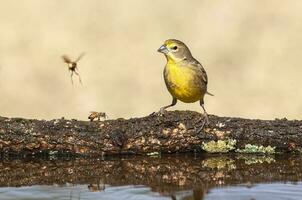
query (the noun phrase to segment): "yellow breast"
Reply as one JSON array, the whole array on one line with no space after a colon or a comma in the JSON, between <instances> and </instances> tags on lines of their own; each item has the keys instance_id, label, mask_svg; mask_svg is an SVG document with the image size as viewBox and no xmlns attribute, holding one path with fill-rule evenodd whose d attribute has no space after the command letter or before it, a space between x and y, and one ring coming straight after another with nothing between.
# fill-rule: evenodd
<instances>
[{"instance_id":1,"label":"yellow breast","mask_svg":"<svg viewBox=\"0 0 302 200\"><path fill-rule=\"evenodd\" d=\"M198 83L196 72L193 68L179 65L176 63L170 63L168 62L165 68L164 76L167 87L172 96L183 102L190 103L195 102L203 98L203 94L199 84Z\"/></svg>"}]
</instances>

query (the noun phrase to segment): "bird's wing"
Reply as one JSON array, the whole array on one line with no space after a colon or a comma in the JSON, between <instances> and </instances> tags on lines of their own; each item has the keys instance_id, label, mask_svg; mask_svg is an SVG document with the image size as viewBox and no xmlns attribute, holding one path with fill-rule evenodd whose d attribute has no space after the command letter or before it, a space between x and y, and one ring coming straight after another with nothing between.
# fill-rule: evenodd
<instances>
[{"instance_id":1,"label":"bird's wing","mask_svg":"<svg viewBox=\"0 0 302 200\"><path fill-rule=\"evenodd\" d=\"M62 55L62 58L65 63L71 63L72 62L70 58L66 55Z\"/></svg>"},{"instance_id":2,"label":"bird's wing","mask_svg":"<svg viewBox=\"0 0 302 200\"><path fill-rule=\"evenodd\" d=\"M207 74L205 70L201 64L199 64L200 69L202 72L202 77L206 84L208 83L208 79Z\"/></svg>"},{"instance_id":3,"label":"bird's wing","mask_svg":"<svg viewBox=\"0 0 302 200\"><path fill-rule=\"evenodd\" d=\"M195 60L191 61L191 65L196 66L196 68L201 72L197 74L200 76L201 76L201 80L203 80L206 84L208 83L208 79L207 74L205 70L201 64L196 60L194 59Z\"/></svg>"},{"instance_id":4,"label":"bird's wing","mask_svg":"<svg viewBox=\"0 0 302 200\"><path fill-rule=\"evenodd\" d=\"M85 52L82 52L79 56L74 62L77 62L82 59L82 58L85 54Z\"/></svg>"},{"instance_id":5,"label":"bird's wing","mask_svg":"<svg viewBox=\"0 0 302 200\"><path fill-rule=\"evenodd\" d=\"M207 74L205 70L201 64L197 61L198 65L197 63L199 69L201 70L201 76L203 77L201 77L207 86L208 82L208 79ZM215 95L209 92L207 90L206 93L207 94L211 96L213 96Z\"/></svg>"},{"instance_id":6,"label":"bird's wing","mask_svg":"<svg viewBox=\"0 0 302 200\"><path fill-rule=\"evenodd\" d=\"M207 74L204 68L203 67L197 60L193 59L192 61L191 59L190 65L195 67L195 69L198 68L196 69L200 72L196 75L200 77L198 78L201 82L202 80L204 85L205 83L206 93L207 94L211 96L215 96L213 94L207 91L207 89L208 79Z\"/></svg>"}]
</instances>

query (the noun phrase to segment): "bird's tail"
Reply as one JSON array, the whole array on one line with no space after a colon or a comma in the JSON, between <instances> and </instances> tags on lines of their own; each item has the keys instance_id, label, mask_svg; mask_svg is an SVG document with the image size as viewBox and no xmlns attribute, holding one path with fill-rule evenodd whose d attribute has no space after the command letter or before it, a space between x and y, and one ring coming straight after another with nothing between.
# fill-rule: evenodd
<instances>
[{"instance_id":1,"label":"bird's tail","mask_svg":"<svg viewBox=\"0 0 302 200\"><path fill-rule=\"evenodd\" d=\"M206 94L207 94L211 96L215 96L213 94L207 91Z\"/></svg>"}]
</instances>

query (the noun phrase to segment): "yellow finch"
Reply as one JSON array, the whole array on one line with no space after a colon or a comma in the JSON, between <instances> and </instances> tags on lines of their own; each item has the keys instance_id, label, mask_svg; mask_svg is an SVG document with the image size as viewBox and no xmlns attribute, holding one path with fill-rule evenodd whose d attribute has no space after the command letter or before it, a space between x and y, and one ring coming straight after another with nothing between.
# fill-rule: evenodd
<instances>
[{"instance_id":1,"label":"yellow finch","mask_svg":"<svg viewBox=\"0 0 302 200\"><path fill-rule=\"evenodd\" d=\"M173 98L172 103L168 105L161 108L159 113L163 114L164 110L177 104L177 100L187 103L191 103L199 101L202 108L204 112L204 119L202 127L207 123L209 123L208 116L204 106L204 95L206 94L213 95L207 92L207 86L208 80L206 72L203 67L192 55L188 47L182 42L178 40L172 39L168 39L158 50L158 52L162 53L166 56L167 61L166 65L164 69L164 79L168 90Z\"/></svg>"}]
</instances>

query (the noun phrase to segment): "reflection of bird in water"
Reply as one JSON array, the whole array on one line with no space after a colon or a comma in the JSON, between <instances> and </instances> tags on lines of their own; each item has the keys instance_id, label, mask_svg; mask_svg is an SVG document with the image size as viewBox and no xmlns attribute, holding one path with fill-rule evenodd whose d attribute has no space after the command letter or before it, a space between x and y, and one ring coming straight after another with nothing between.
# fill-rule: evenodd
<instances>
[{"instance_id":1,"label":"reflection of bird in water","mask_svg":"<svg viewBox=\"0 0 302 200\"><path fill-rule=\"evenodd\" d=\"M203 200L205 196L206 193L207 195L208 191L207 186L202 186L198 188L194 188L193 190L193 194L192 194L188 196L183 197L182 200Z\"/></svg>"},{"instance_id":2,"label":"reflection of bird in water","mask_svg":"<svg viewBox=\"0 0 302 200\"><path fill-rule=\"evenodd\" d=\"M64 62L68 65L68 70L71 71L71 81L73 85L73 73L75 73L79 78L79 82L82 84L81 78L78 71L77 64L80 59L82 59L82 58L85 54L86 53L81 53L83 54L80 54L78 58L76 60L72 61L67 55L63 55L62 58Z\"/></svg>"},{"instance_id":3,"label":"reflection of bird in water","mask_svg":"<svg viewBox=\"0 0 302 200\"><path fill-rule=\"evenodd\" d=\"M175 195L172 194L170 197L171 197L171 200L177 200L175 196Z\"/></svg>"}]
</instances>

